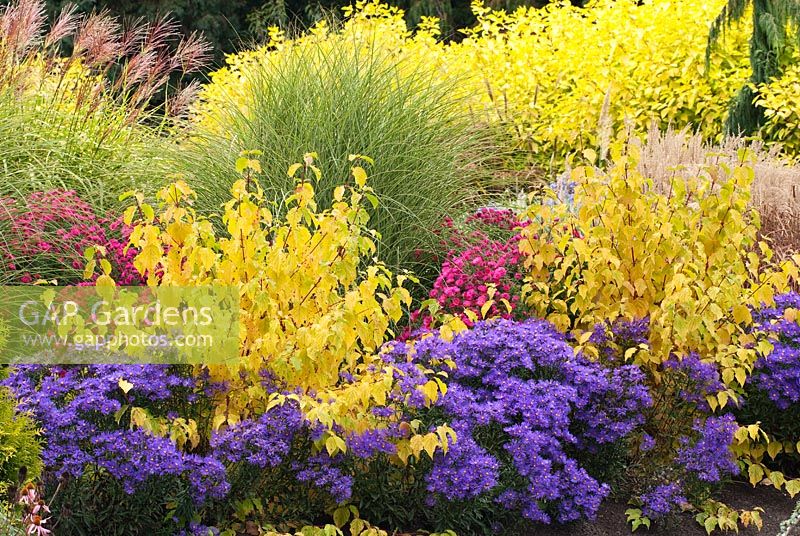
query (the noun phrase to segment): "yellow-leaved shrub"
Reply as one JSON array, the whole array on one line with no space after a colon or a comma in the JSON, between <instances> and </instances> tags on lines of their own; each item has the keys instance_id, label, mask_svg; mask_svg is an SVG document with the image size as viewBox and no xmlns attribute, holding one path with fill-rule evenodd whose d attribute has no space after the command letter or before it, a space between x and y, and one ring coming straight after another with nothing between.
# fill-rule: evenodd
<instances>
[{"instance_id":1,"label":"yellow-leaved shrub","mask_svg":"<svg viewBox=\"0 0 800 536\"><path fill-rule=\"evenodd\" d=\"M408 30L400 10L375 1L360 1L345 10L346 19L338 30L322 22L297 39L288 41L280 31L273 29L269 43L259 49L228 56L228 65L211 75L212 82L203 88L193 116L201 128L222 129L220 110L233 99L244 105L252 66L267 66L308 43L348 42L402 58L409 69L418 74L421 67L433 76L458 78L477 122L497 123L507 130L515 147L538 163L604 144L597 136L600 125L616 129L629 119L645 130L654 120L661 125L690 125L708 138L720 138L729 101L749 75L747 27L731 28L706 69L705 54L708 25L725 4L724 0L671 2L665 0L633 1L596 0L583 9L555 2L543 9L521 8L511 13L492 10L480 2L472 3L477 22L459 43L439 42L438 20L428 18L413 32Z\"/></svg>"},{"instance_id":2,"label":"yellow-leaved shrub","mask_svg":"<svg viewBox=\"0 0 800 536\"><path fill-rule=\"evenodd\" d=\"M124 218L135 225L129 242L138 252L133 265L147 277L147 285L190 287L217 286L238 288L240 297L239 326L239 361L230 365L208 365L213 380L229 382L230 388L218 399L211 425L216 429L266 411L289 398L298 400L307 418L327 430L318 443L332 455L347 450L341 434L385 426L370 410L377 406L397 406L398 385L403 373L382 359L380 348L412 300L404 285L409 276L395 276L374 258L376 233L367 229L368 215L363 203L375 201L362 166L353 165L354 185L337 187L331 208L323 210L316 206L313 183L319 178L312 153L289 169L289 175L296 178L296 188L285 201L285 211L273 211L254 177L261 169L254 152L243 153L236 164L243 176L233 184L221 218L225 231L217 230L211 220L196 213L192 206L194 192L181 179L159 191L160 207L154 208L139 194ZM399 459L447 447L449 428L417 434L413 424L398 445ZM433 378L419 389L431 403L445 390L444 383ZM269 393L261 382L264 371L274 378L285 394ZM357 165L362 157L352 156Z\"/></svg>"},{"instance_id":3,"label":"yellow-leaved shrub","mask_svg":"<svg viewBox=\"0 0 800 536\"><path fill-rule=\"evenodd\" d=\"M479 3L472 4L478 20L462 43L448 47L447 64L474 71L484 87L476 96L488 118L496 117L512 127L518 145L534 154L539 162L603 145L597 134L601 127L616 129L628 120L645 130L653 120L662 125L690 125L712 139L721 135L721 120L726 116L728 102L748 75L746 33L737 27L731 31L725 44L714 56L708 71L704 63L708 26L725 2L612 1L598 0L581 9L565 3L554 3L542 9L521 8L511 13L493 11Z\"/></svg>"},{"instance_id":4,"label":"yellow-leaved shrub","mask_svg":"<svg viewBox=\"0 0 800 536\"><path fill-rule=\"evenodd\" d=\"M574 335L581 350L598 355L590 340L594 326L622 320L649 319L649 343L627 350L624 358L641 366L656 385L660 383L666 360L695 353L703 360L715 364L727 389L707 398L712 411L737 402L759 356L771 351L771 343L753 324L751 309L773 303L773 294L783 291L798 274L796 261L773 265L768 244L758 241L759 214L748 206L753 173L743 151L741 165L713 167L699 177L676 176L669 187L659 189L637 170L639 142L622 137L611 144L611 165L607 171L580 166L571 173L575 184L575 210L563 205L532 204L527 216L537 224L523 228L520 246L528 272L524 292L531 311ZM736 433L735 452L755 485L769 474L778 488L784 484L784 477L768 470L763 463L769 440L754 422ZM792 481L785 489L796 494L800 481Z\"/></svg>"},{"instance_id":5,"label":"yellow-leaved shrub","mask_svg":"<svg viewBox=\"0 0 800 536\"><path fill-rule=\"evenodd\" d=\"M800 153L800 66L796 62L788 65L780 77L758 87L755 103L763 108L766 120L761 130L762 137L769 143L777 143L781 145L785 153L795 159Z\"/></svg>"}]
</instances>

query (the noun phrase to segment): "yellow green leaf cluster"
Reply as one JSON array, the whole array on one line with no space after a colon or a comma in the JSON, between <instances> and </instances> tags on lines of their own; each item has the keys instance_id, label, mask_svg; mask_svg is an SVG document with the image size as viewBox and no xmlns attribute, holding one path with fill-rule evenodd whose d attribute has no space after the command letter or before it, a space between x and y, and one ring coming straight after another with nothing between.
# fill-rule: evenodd
<instances>
[{"instance_id":1,"label":"yellow green leaf cluster","mask_svg":"<svg viewBox=\"0 0 800 536\"><path fill-rule=\"evenodd\" d=\"M758 87L755 103L764 109L766 120L762 130L762 136L771 143L777 143L781 145L786 154L796 158L800 153L800 67L796 59L788 65L780 77Z\"/></svg>"},{"instance_id":2,"label":"yellow green leaf cluster","mask_svg":"<svg viewBox=\"0 0 800 536\"><path fill-rule=\"evenodd\" d=\"M526 301L535 313L551 321L563 330L574 330L582 343L595 324L620 319L649 319L650 341L646 348L632 349L626 357L647 367L657 376L658 366L674 354L683 355L693 351L718 363L726 386L742 388L759 351L770 349L767 340L757 340L749 329L753 322L748 308L772 302L775 291L784 289L790 277L797 276L796 264L787 261L779 268L770 266L771 251L767 245L758 241L758 213L748 208L753 171L746 163L690 179L676 178L665 193L657 190L651 180L636 170L640 143L622 136L611 147L612 164L607 172L586 166L574 170L576 213L563 206L532 205L528 216L550 232L542 232L537 225L523 229L521 247L529 273L526 286ZM728 399L708 402L724 406Z\"/></svg>"},{"instance_id":3,"label":"yellow green leaf cluster","mask_svg":"<svg viewBox=\"0 0 800 536\"><path fill-rule=\"evenodd\" d=\"M759 531L763 528L763 521L761 517L763 509L759 507L749 510L744 510L738 511L720 502L709 499L703 505L700 512L695 517L696 521L704 527L708 534L711 534L716 528L724 531L734 531L738 533L740 524L745 527L755 526Z\"/></svg>"},{"instance_id":4,"label":"yellow green leaf cluster","mask_svg":"<svg viewBox=\"0 0 800 536\"><path fill-rule=\"evenodd\" d=\"M743 468L743 473L752 485L770 485L779 490L784 489L792 498L800 492L800 478L789 479L782 472L769 467L778 455L800 455L800 441L788 440L782 440L772 437L761 428L760 423L754 423L739 427L735 434L732 449L740 461Z\"/></svg>"}]
</instances>

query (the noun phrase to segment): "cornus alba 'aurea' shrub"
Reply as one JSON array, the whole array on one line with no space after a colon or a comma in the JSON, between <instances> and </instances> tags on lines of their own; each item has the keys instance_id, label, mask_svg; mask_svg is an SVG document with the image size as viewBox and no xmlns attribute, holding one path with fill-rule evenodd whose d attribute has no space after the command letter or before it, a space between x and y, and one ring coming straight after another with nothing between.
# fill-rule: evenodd
<instances>
[{"instance_id":1,"label":"cornus alba 'aurea' shrub","mask_svg":"<svg viewBox=\"0 0 800 536\"><path fill-rule=\"evenodd\" d=\"M748 208L753 171L746 163L701 177L675 178L663 194L655 190L651 181L636 170L638 151L636 144L623 138L611 145L611 164L607 171L583 167L574 171L576 213L560 205L532 205L529 216L538 223L522 229L521 247L528 270L524 292L527 304L537 315L547 318L573 337L578 348L601 359L605 350L591 343L598 323L607 328L621 322L642 323L628 328L630 341L636 343L615 356L618 363L638 363L646 373L657 403L654 411L685 416L677 421L652 419L668 427L667 434L677 437L693 426L695 416L703 427L705 411L726 412L738 404L759 356L767 354L773 345L753 325L752 310L773 302L773 295L786 287L789 280L797 277L797 265L790 261L776 266L770 263L771 249L758 240L758 213ZM754 485L770 474L782 487L784 475L768 473L762 462L767 447L756 422L741 422L731 447ZM682 389L691 400L670 396L661 400L656 394L676 368L686 368L686 374L705 374L692 362L704 363L722 382L713 388L692 387ZM539 224L550 231L545 235L536 234ZM686 413L680 407L688 402L694 409ZM795 493L794 483L786 489Z\"/></svg>"},{"instance_id":2,"label":"cornus alba 'aurea' shrub","mask_svg":"<svg viewBox=\"0 0 800 536\"><path fill-rule=\"evenodd\" d=\"M296 182L282 218L274 215L255 176L261 168L253 153L244 153L236 163L243 177L234 182L221 219L226 231L217 232L209 219L198 215L192 207L194 193L185 182L177 182L160 191L158 211L146 203L142 195L135 195L135 204L125 212L126 223L136 223L129 241L139 252L132 263L151 285L192 287L210 285L232 286L240 290L240 360L234 365L210 365L211 378L228 384L229 390L217 397L211 428L235 424L290 400L296 401L306 419L323 430L315 436L315 445L332 456L348 451L346 436L382 427L382 419L401 412L405 403L433 403L445 387L418 367L404 368L385 361L378 351L412 300L403 285L407 277L397 276L371 257L375 252L375 233L366 228L370 216L363 205L372 196L363 167L352 167L353 187L336 187L330 209L317 208L314 185L320 173L310 153L288 170ZM415 433L397 440L397 462L405 462L410 455L446 447L445 430L439 433L411 430ZM262 382L265 372L286 394L267 391ZM97 278L97 285L114 284L111 278L104 274ZM357 164L363 158L354 155L351 159ZM375 415L376 406L386 415Z\"/></svg>"},{"instance_id":3,"label":"cornus alba 'aurea' shrub","mask_svg":"<svg viewBox=\"0 0 800 536\"><path fill-rule=\"evenodd\" d=\"M632 359L657 375L659 367L673 356L695 352L702 358L716 361L728 390L709 402L713 408L726 405L735 388L741 390L760 352L770 346L744 329L753 324L749 307L772 302L773 294L797 274L796 264L787 261L775 270L762 260L772 257L768 245L757 240L758 215L747 207L753 171L744 164L730 170L728 175L675 180L666 195L655 191L650 180L636 171L637 145L621 138L612 147L613 164L607 172L589 168L575 169L577 213L571 214L565 207L533 205L530 216L551 230L548 236L540 236L533 225L523 228L520 245L528 271L525 290L526 301L533 311L573 334L579 343L588 343L595 325L646 318L649 331L646 345L626 351L625 360Z\"/></svg>"},{"instance_id":4,"label":"cornus alba 'aurea' shrub","mask_svg":"<svg viewBox=\"0 0 800 536\"><path fill-rule=\"evenodd\" d=\"M460 332L449 342L435 335L407 343L397 343L390 351L395 354L408 354L421 363L441 364L448 362L454 366L446 395L440 398L435 409L458 433L458 441L445 453L437 453L426 483L431 505L449 508L448 503L457 503L470 510L489 500L495 507L494 519L486 521L488 527L507 520L502 512L510 511L532 521L562 523L595 516L601 502L610 492L610 486L596 478L585 468L585 462L605 449L618 444L644 421L643 411L652 403L642 373L633 365L607 368L578 356L551 324L541 320L529 320L517 323L510 320L479 321L472 329ZM468 534L480 528L462 527Z\"/></svg>"}]
</instances>

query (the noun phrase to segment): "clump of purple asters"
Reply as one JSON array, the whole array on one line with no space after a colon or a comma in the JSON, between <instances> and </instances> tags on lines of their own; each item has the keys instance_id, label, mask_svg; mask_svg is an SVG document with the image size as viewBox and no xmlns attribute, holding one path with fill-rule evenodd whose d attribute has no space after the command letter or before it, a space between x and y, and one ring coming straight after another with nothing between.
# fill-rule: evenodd
<instances>
[{"instance_id":1,"label":"clump of purple asters","mask_svg":"<svg viewBox=\"0 0 800 536\"><path fill-rule=\"evenodd\" d=\"M623 363L626 350L640 346L649 342L649 317L640 319L630 320L619 319L613 322L596 324L589 341L596 345L603 361L614 363Z\"/></svg>"},{"instance_id":2,"label":"clump of purple asters","mask_svg":"<svg viewBox=\"0 0 800 536\"><path fill-rule=\"evenodd\" d=\"M642 514L649 519L657 519L668 515L676 511L682 504L687 503L687 499L685 498L682 485L676 482L672 482L656 486L639 497L642 504Z\"/></svg>"},{"instance_id":3,"label":"clump of purple asters","mask_svg":"<svg viewBox=\"0 0 800 536\"><path fill-rule=\"evenodd\" d=\"M595 516L601 502L609 493L609 487L593 478L581 464L580 454L623 439L643 422L643 411L651 402L642 371L631 365L609 369L578 356L550 323L532 319L522 322L503 320L479 322L470 330L460 333L449 343L435 336L419 340L414 345L417 360L436 363L451 358L458 367L452 372L448 392L437 404L459 436L448 454L437 453L427 481L428 490L439 500L464 500L488 497L531 520L562 523Z\"/></svg>"},{"instance_id":4,"label":"clump of purple asters","mask_svg":"<svg viewBox=\"0 0 800 536\"><path fill-rule=\"evenodd\" d=\"M683 401L693 404L699 409L707 412L711 409L707 402L706 397L715 395L721 391L725 390L725 386L722 381L716 364L709 361L704 361L695 353L691 353L681 358L674 356L664 363L665 371L671 373L666 376L667 381Z\"/></svg>"},{"instance_id":5,"label":"clump of purple asters","mask_svg":"<svg viewBox=\"0 0 800 536\"><path fill-rule=\"evenodd\" d=\"M491 455L476 443L466 427L456 425L459 438L449 449L447 455L440 456L428 477L427 489L432 493L440 494L448 500L453 501L470 499L492 490L498 485L500 465L496 458Z\"/></svg>"},{"instance_id":6,"label":"clump of purple asters","mask_svg":"<svg viewBox=\"0 0 800 536\"><path fill-rule=\"evenodd\" d=\"M360 433L350 433L345 439L349 453L361 459L368 459L379 454L393 455L397 452L396 441L403 435L398 422L393 422L388 424L385 428L368 429Z\"/></svg>"},{"instance_id":7,"label":"clump of purple asters","mask_svg":"<svg viewBox=\"0 0 800 536\"><path fill-rule=\"evenodd\" d=\"M266 412L255 420L242 421L220 433L214 434L211 439L211 444L217 458L227 463L245 462L258 468L275 467L282 463L290 451L297 435L306 432L307 424L296 401L288 401L284 404L277 406Z\"/></svg>"},{"instance_id":8,"label":"clump of purple asters","mask_svg":"<svg viewBox=\"0 0 800 536\"><path fill-rule=\"evenodd\" d=\"M735 433L738 426L732 413L721 416L710 416L703 421L698 419L692 428L696 436L692 439L685 437L681 438L681 446L677 453L676 461L699 480L710 483L718 482L729 475L738 474L739 470L730 447L733 442Z\"/></svg>"},{"instance_id":9,"label":"clump of purple asters","mask_svg":"<svg viewBox=\"0 0 800 536\"><path fill-rule=\"evenodd\" d=\"M340 468L337 462L341 462L341 459L332 459L325 453L320 453L300 462L292 462L292 468L296 473L297 480L327 491L337 504L344 503L350 499L352 494L353 477Z\"/></svg>"},{"instance_id":10,"label":"clump of purple asters","mask_svg":"<svg viewBox=\"0 0 800 536\"><path fill-rule=\"evenodd\" d=\"M800 309L800 294L791 292L775 297L776 307L758 309L753 315L760 328L766 330L772 335L773 349L768 355L761 356L756 363L753 375L753 386L761 391L779 410L786 410L791 406L800 402L800 324L796 321L785 318L786 309Z\"/></svg>"},{"instance_id":11,"label":"clump of purple asters","mask_svg":"<svg viewBox=\"0 0 800 536\"><path fill-rule=\"evenodd\" d=\"M162 365L118 365L56 366L26 365L17 367L3 383L12 390L22 410L29 411L41 425L46 446L42 453L44 463L49 473L58 478L68 477L79 478L85 473L100 468L120 482L126 493L134 493L146 481L164 476L181 478L186 481L196 503L200 504L211 498L221 499L228 491L224 465L209 457L185 454L168 438L151 435L140 429L127 426L124 409L128 405L146 408L153 417L167 417L168 409L196 401L196 380L186 370ZM133 386L126 393L120 386L121 379Z\"/></svg>"}]
</instances>

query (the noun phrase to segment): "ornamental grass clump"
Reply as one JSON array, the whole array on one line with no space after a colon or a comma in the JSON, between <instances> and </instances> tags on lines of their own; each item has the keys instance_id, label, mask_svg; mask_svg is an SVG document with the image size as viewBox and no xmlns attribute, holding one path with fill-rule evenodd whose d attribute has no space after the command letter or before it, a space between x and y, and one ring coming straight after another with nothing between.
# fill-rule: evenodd
<instances>
[{"instance_id":1,"label":"ornamental grass clump","mask_svg":"<svg viewBox=\"0 0 800 536\"><path fill-rule=\"evenodd\" d=\"M593 458L612 461L614 451L624 451L625 439L644 422L644 412L652 402L641 371L631 364L610 369L577 355L557 330L545 321L532 319L520 323L509 320L482 321L448 341L438 336L429 336L410 343L397 343L391 350L392 354L413 356L414 360L434 366L452 365L447 393L440 398L432 412L455 429L458 441L446 452L437 453L425 482L434 525L448 525L460 532L495 534L515 524L517 516L534 522L561 523L595 517L602 500L608 496L612 488L602 479L615 471L610 467L590 467ZM458 504L459 518L446 513Z\"/></svg>"},{"instance_id":2,"label":"ornamental grass clump","mask_svg":"<svg viewBox=\"0 0 800 536\"><path fill-rule=\"evenodd\" d=\"M64 8L48 28L45 2L38 0L17 0L0 9L0 158L3 179L0 183L0 196L24 196L34 191L58 188L73 189L94 206L104 208L115 205L119 194L134 187L143 188L153 185L154 178L169 172L160 156L168 142L163 135L171 126L171 118L181 116L197 90L197 84L190 84L175 92L166 92L171 79L196 71L203 66L208 55L208 45L197 34L182 39L176 23L167 18L125 26L106 12L81 15L74 6Z\"/></svg>"},{"instance_id":3,"label":"ornamental grass clump","mask_svg":"<svg viewBox=\"0 0 800 536\"><path fill-rule=\"evenodd\" d=\"M266 198L279 204L290 194L294 181L284 173L296 155L312 150L318 153L322 178L317 187L320 202L329 203L335 187L349 176L348 154L361 153L375 159L369 169L373 191L379 203L369 208L371 226L381 234L376 240L379 257L392 267L416 264L415 249L435 250L435 230L448 215L466 207L474 207L484 173L481 166L492 156L485 129L477 125L463 105L464 93L457 79L441 78L425 64L399 56L378 44L384 37L367 23L363 28L346 26L339 32L323 24L295 43L278 39L243 58L232 58L230 66L212 75L213 83L202 90L196 112L193 141L182 146L176 160L198 193L198 210L214 211L225 198L230 185L229 172L239 150L262 150L260 161L265 172L259 179Z\"/></svg>"}]
</instances>

